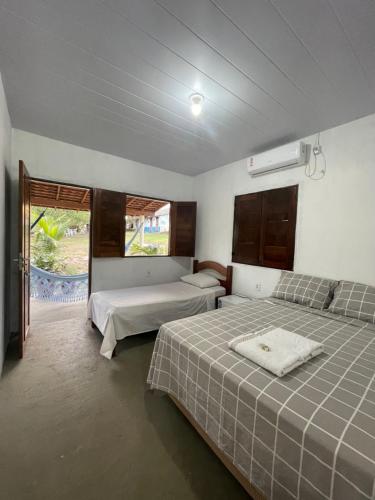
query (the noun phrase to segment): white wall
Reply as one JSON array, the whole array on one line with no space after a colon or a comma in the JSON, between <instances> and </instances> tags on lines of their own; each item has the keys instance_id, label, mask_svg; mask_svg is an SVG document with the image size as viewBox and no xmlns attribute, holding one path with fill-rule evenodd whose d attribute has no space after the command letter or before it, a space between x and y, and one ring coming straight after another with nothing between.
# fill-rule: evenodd
<instances>
[{"instance_id":1,"label":"white wall","mask_svg":"<svg viewBox=\"0 0 375 500\"><path fill-rule=\"evenodd\" d=\"M5 337L7 328L5 317L6 289L6 284L5 261L7 253L6 237L6 203L7 195L6 191L7 181L7 172L11 162L11 125L5 96L2 82L0 74L0 375L2 370L3 362L5 351L6 341Z\"/></svg>"},{"instance_id":2,"label":"white wall","mask_svg":"<svg viewBox=\"0 0 375 500\"><path fill-rule=\"evenodd\" d=\"M197 199L198 203L197 242L197 258L212 259L226 264L231 262L234 196L241 194L299 183L299 197L296 242L295 271L339 279L348 279L375 285L375 114L357 121L321 133L321 141L327 160L327 174L323 180L315 182L305 177L303 167L252 179L247 173L245 160L219 168L193 178L60 142L18 130L13 130L13 178L16 183L18 160L23 158L32 176L177 200ZM93 290L175 280L189 269L190 259L153 257L140 259L95 259L93 263ZM280 274L278 270L234 264L234 292L265 296L270 294ZM262 290L259 295L254 286L261 282ZM315 136L304 140L312 145ZM17 253L14 245L12 257ZM13 215L18 213L13 205ZM16 278L15 266L13 272Z\"/></svg>"},{"instance_id":3,"label":"white wall","mask_svg":"<svg viewBox=\"0 0 375 500\"><path fill-rule=\"evenodd\" d=\"M242 160L194 177L194 198L198 200L197 258L202 259L212 259L227 264L231 262L234 201L234 195L242 194L295 184L299 183L298 216L296 238L295 271L319 276L357 281L375 285L375 114L351 123L321 133L321 141L327 161L327 174L322 181L313 181L305 177L302 167L251 179L246 170L246 161ZM252 296L270 294L281 273L276 270L238 264L234 264L234 291ZM316 136L303 139L312 145ZM260 282L263 290L259 294L255 287Z\"/></svg>"},{"instance_id":4,"label":"white wall","mask_svg":"<svg viewBox=\"0 0 375 500\"><path fill-rule=\"evenodd\" d=\"M13 161L12 178L18 179L18 160L22 159L33 177L94 187L106 188L135 194L158 197L173 200L192 200L193 178L147 165L54 140L19 130L13 130ZM95 290L173 281L190 270L191 258L179 258L163 257L157 258L145 257L130 259L93 259L92 288ZM15 244L12 254L17 253ZM13 213L17 213L13 202ZM13 276L17 272L14 267Z\"/></svg>"}]
</instances>

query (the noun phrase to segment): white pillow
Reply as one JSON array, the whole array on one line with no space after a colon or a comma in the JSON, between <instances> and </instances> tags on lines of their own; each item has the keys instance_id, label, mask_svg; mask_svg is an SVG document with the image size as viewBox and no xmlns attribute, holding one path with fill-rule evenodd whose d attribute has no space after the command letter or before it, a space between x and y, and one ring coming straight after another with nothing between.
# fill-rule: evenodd
<instances>
[{"instance_id":1,"label":"white pillow","mask_svg":"<svg viewBox=\"0 0 375 500\"><path fill-rule=\"evenodd\" d=\"M194 273L196 274L185 275L187 276L182 276L180 279L185 282L198 287L201 288L207 288L215 286L220 285L220 282L215 278L205 273Z\"/></svg>"},{"instance_id":2,"label":"white pillow","mask_svg":"<svg viewBox=\"0 0 375 500\"><path fill-rule=\"evenodd\" d=\"M203 273L218 279L219 280L225 280L226 278L226 276L213 269L206 268L198 272Z\"/></svg>"}]
</instances>

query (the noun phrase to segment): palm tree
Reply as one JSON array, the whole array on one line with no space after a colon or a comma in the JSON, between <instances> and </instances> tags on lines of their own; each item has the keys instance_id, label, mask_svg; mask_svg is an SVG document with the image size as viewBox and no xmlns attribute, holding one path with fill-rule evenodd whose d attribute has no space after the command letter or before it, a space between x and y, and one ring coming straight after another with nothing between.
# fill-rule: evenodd
<instances>
[{"instance_id":1,"label":"palm tree","mask_svg":"<svg viewBox=\"0 0 375 500\"><path fill-rule=\"evenodd\" d=\"M58 251L58 243L64 236L66 227L61 224L57 224L52 220L45 216L44 218L40 219L36 227L36 231L34 232L33 253L33 263L35 266L48 271L57 271L58 269L57 261Z\"/></svg>"}]
</instances>

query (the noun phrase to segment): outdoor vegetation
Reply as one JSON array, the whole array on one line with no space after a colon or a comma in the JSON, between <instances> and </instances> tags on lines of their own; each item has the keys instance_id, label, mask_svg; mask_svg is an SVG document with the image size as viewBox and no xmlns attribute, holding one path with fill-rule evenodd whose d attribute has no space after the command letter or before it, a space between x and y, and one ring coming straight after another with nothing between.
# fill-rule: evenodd
<instances>
[{"instance_id":1,"label":"outdoor vegetation","mask_svg":"<svg viewBox=\"0 0 375 500\"><path fill-rule=\"evenodd\" d=\"M125 225L126 229L125 238L125 256L145 256L168 255L169 251L169 214L170 204L165 202L165 205L156 210L153 215L145 215L139 207L139 214L135 213L133 207L133 215L125 215ZM154 203L152 199L149 203Z\"/></svg>"},{"instance_id":2,"label":"outdoor vegetation","mask_svg":"<svg viewBox=\"0 0 375 500\"><path fill-rule=\"evenodd\" d=\"M32 226L38 220L31 232L31 260L33 265L41 269L60 275L71 275L87 273L88 269L89 239L89 212L38 207L32 206L31 221ZM168 255L169 247L169 231L164 230L157 232L144 232L142 226L138 232L137 227L131 217L127 217L126 240L126 256L141 256ZM42 218L38 219L43 214Z\"/></svg>"},{"instance_id":3,"label":"outdoor vegetation","mask_svg":"<svg viewBox=\"0 0 375 500\"><path fill-rule=\"evenodd\" d=\"M33 225L40 215L44 212L44 216L40 219L31 232L31 256L32 264L37 267L58 274L67 275L87 273L88 267L89 237L88 229L89 219L89 212L69 210L36 207L32 207L31 218L31 224Z\"/></svg>"},{"instance_id":4,"label":"outdoor vegetation","mask_svg":"<svg viewBox=\"0 0 375 500\"><path fill-rule=\"evenodd\" d=\"M126 253L126 255L131 256L164 255L168 255L169 247L169 234L168 230L163 232L151 233L144 233L144 237L143 246L141 243L141 235L137 234L133 240ZM135 235L135 231L129 230L127 228L126 233L126 248L132 239Z\"/></svg>"}]
</instances>

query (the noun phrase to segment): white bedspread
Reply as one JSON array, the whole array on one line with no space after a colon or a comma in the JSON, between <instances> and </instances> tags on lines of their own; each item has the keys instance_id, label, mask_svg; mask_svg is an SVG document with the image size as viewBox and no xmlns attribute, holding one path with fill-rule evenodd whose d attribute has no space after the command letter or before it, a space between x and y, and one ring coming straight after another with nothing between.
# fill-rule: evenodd
<instances>
[{"instance_id":1,"label":"white bedspread","mask_svg":"<svg viewBox=\"0 0 375 500\"><path fill-rule=\"evenodd\" d=\"M106 358L111 359L113 351L118 341L128 336L159 329L161 325L167 322L183 318L211 310L215 308L215 297L225 295L225 289L219 286L202 289L184 282L174 282L166 284L128 288L116 290L103 291L92 293L88 305L88 318L94 322L104 337L100 352Z\"/></svg>"}]
</instances>

